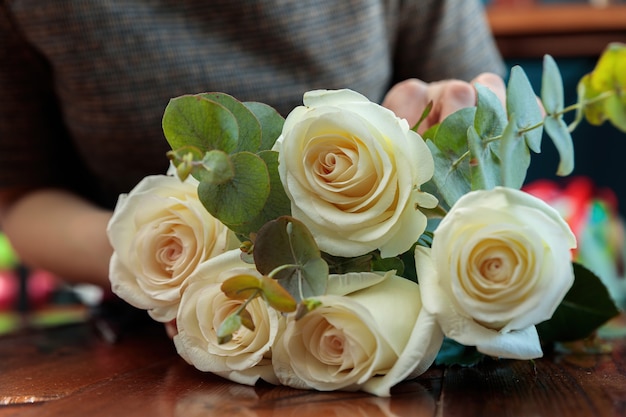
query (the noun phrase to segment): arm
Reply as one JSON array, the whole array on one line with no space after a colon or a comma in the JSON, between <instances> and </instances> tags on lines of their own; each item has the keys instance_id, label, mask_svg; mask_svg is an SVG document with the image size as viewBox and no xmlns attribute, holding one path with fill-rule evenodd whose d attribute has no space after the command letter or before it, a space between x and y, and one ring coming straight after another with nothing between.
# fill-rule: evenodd
<instances>
[{"instance_id":1,"label":"arm","mask_svg":"<svg viewBox=\"0 0 626 417\"><path fill-rule=\"evenodd\" d=\"M106 226L111 215L109 211L103 210L68 192L58 189L41 189L28 192L16 189L0 190L0 226L11 242L24 264L31 267L43 268L73 282L89 282L108 288L108 265L112 250L106 235Z\"/></svg>"}]
</instances>

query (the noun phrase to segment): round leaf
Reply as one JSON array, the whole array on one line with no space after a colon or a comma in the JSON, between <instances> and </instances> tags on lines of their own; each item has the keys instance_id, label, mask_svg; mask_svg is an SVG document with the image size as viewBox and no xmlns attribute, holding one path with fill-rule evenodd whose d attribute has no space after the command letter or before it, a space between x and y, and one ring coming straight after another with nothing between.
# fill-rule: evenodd
<instances>
[{"instance_id":1,"label":"round leaf","mask_svg":"<svg viewBox=\"0 0 626 417\"><path fill-rule=\"evenodd\" d=\"M163 131L171 148L176 149L185 146L194 146L203 151L218 149L230 154L237 148L239 133L237 119L227 108L216 102L197 96L186 95L171 99L165 110L162 122Z\"/></svg>"},{"instance_id":2,"label":"round leaf","mask_svg":"<svg viewBox=\"0 0 626 417\"><path fill-rule=\"evenodd\" d=\"M215 184L205 181L201 181L198 187L199 199L211 214L229 227L239 225L248 222L257 216L264 207L270 191L270 182L268 170L264 161L256 155L246 152L231 155L231 161L234 168L234 176L231 180L221 184Z\"/></svg>"}]
</instances>

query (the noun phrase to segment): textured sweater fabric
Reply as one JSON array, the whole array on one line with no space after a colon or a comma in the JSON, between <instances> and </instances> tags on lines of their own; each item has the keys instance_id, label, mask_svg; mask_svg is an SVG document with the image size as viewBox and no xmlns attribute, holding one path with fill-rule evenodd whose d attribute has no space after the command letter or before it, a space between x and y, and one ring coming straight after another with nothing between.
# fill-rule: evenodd
<instances>
[{"instance_id":1,"label":"textured sweater fabric","mask_svg":"<svg viewBox=\"0 0 626 417\"><path fill-rule=\"evenodd\" d=\"M379 103L392 84L411 77L431 81L449 78L469 79L484 71L502 72L504 67L485 20L481 2L474 0L266 0L262 1L240 0L0 0L0 187L25 186L58 186L72 188L110 208L120 193L129 191L144 175L164 173L168 164L165 154L169 148L161 130L161 119L168 100L179 95L221 90L243 101L261 101L274 106L283 116L300 103L305 90L351 88Z\"/></svg>"}]
</instances>

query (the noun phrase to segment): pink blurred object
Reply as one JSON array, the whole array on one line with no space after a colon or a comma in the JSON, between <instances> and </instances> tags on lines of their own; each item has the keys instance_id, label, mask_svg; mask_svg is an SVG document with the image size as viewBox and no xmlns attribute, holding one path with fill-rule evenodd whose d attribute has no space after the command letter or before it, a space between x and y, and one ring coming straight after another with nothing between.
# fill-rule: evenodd
<instances>
[{"instance_id":1,"label":"pink blurred object","mask_svg":"<svg viewBox=\"0 0 626 417\"><path fill-rule=\"evenodd\" d=\"M29 307L35 309L41 307L50 302L53 294L58 288L60 284L59 280L56 276L49 272L44 270L35 269L28 275L27 282L27 291L29 303Z\"/></svg>"},{"instance_id":2,"label":"pink blurred object","mask_svg":"<svg viewBox=\"0 0 626 417\"><path fill-rule=\"evenodd\" d=\"M6 311L11 310L16 307L19 293L19 279L16 273L11 270L0 270L0 311Z\"/></svg>"}]
</instances>

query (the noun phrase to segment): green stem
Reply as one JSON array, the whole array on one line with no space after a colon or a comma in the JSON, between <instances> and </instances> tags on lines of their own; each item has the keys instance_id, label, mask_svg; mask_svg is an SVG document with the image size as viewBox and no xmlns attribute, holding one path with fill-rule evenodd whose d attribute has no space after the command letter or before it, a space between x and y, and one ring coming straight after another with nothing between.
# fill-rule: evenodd
<instances>
[{"instance_id":1,"label":"green stem","mask_svg":"<svg viewBox=\"0 0 626 417\"><path fill-rule=\"evenodd\" d=\"M272 270L268 275L268 277L272 278L277 274L282 271L289 268L294 268L299 269L300 267L300 265L294 264L286 264L279 266Z\"/></svg>"}]
</instances>

